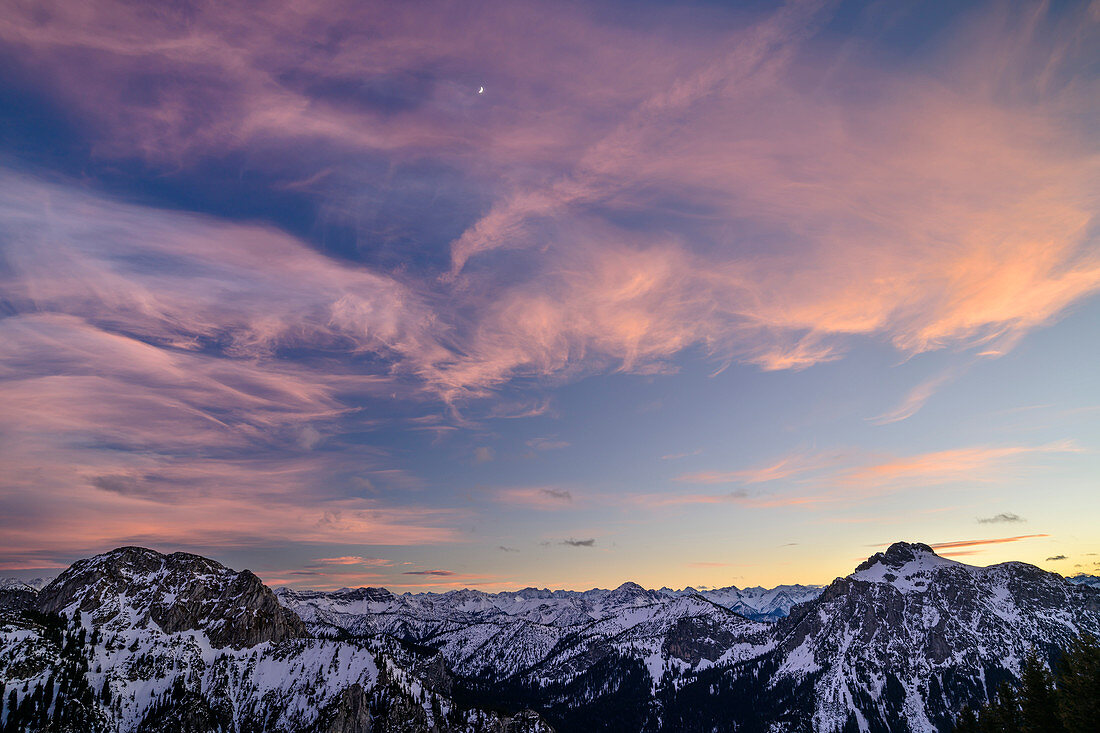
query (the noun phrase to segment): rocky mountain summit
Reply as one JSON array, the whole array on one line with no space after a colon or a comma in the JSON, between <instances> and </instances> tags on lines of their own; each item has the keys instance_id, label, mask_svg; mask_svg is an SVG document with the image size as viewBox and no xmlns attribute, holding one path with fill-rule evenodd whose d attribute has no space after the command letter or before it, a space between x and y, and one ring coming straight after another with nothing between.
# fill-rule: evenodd
<instances>
[{"instance_id":1,"label":"rocky mountain summit","mask_svg":"<svg viewBox=\"0 0 1100 733\"><path fill-rule=\"evenodd\" d=\"M278 642L306 635L304 625L296 615L280 605L274 594L250 571L233 571L212 560L188 553L162 554L140 547L123 547L102 555L76 562L39 593L37 606L41 611L71 615L78 612L89 614L92 625L119 628L152 623L168 634L193 630L203 631L214 648L246 648L265 642Z\"/></svg>"},{"instance_id":2,"label":"rocky mountain summit","mask_svg":"<svg viewBox=\"0 0 1100 733\"><path fill-rule=\"evenodd\" d=\"M1100 591L1081 578L1068 579L1019 562L978 568L938 556L927 544L896 543L824 588L786 585L775 589L649 590L630 582L611 590L559 591L532 588L493 594L473 590L398 595L381 588L272 592L249 571L234 571L203 557L129 547L77 562L40 591L17 582L0 586L0 680L5 686L4 730L140 731L148 730L393 731L493 731L497 732L738 730L743 731L947 731L960 708L985 701L1001 681L1019 678L1023 661L1033 649L1052 662L1079 634L1100 634Z\"/></svg>"}]
</instances>

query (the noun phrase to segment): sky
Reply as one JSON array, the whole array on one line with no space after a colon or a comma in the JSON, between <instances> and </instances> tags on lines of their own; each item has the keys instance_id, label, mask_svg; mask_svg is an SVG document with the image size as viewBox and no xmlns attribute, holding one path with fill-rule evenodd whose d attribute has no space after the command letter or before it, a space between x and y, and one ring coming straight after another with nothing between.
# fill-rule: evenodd
<instances>
[{"instance_id":1,"label":"sky","mask_svg":"<svg viewBox=\"0 0 1100 733\"><path fill-rule=\"evenodd\" d=\"M324 588L370 585L406 590L614 587L629 580L654 588L829 582L895 540L920 541L974 565L1020 559L1067 575L1100 567L1100 2L717 2L349 1L172 2L0 0L0 573L25 577L55 573L76 559L126 544L205 554L277 585Z\"/></svg>"}]
</instances>

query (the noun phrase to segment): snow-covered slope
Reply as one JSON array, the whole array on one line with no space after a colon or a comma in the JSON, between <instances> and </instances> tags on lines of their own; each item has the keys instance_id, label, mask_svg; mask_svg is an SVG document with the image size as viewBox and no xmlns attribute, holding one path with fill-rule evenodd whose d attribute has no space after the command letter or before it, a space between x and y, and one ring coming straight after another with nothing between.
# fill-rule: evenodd
<instances>
[{"instance_id":1,"label":"snow-covered slope","mask_svg":"<svg viewBox=\"0 0 1100 733\"><path fill-rule=\"evenodd\" d=\"M318 636L331 636L342 632L363 638L381 634L439 649L450 668L461 675L499 680L523 672L542 680L574 673L578 657L588 661L614 650L643 660L657 679L668 664L695 666L760 651L766 644L766 628L693 591L647 590L634 583L625 583L614 590L554 591L535 589L489 594L474 590L396 595L378 588L346 589L330 593L278 589L279 600L297 613ZM670 642L670 634L683 629L686 618L709 633L690 644L679 631L679 642Z\"/></svg>"},{"instance_id":2,"label":"snow-covered slope","mask_svg":"<svg viewBox=\"0 0 1100 733\"><path fill-rule=\"evenodd\" d=\"M39 589L25 581L14 578L0 578L0 591L18 591L36 593Z\"/></svg>"},{"instance_id":3,"label":"snow-covered slope","mask_svg":"<svg viewBox=\"0 0 1100 733\"><path fill-rule=\"evenodd\" d=\"M735 586L699 592L703 597L751 619L762 621L774 621L787 616L793 606L816 598L823 590L823 586L811 585L781 585L774 588L751 587L740 589Z\"/></svg>"},{"instance_id":4,"label":"snow-covered slope","mask_svg":"<svg viewBox=\"0 0 1100 733\"><path fill-rule=\"evenodd\" d=\"M76 563L37 595L35 610L9 609L0 614L0 677L31 721L54 715L53 706L25 707L34 690L58 690L68 722L59 729L125 732L152 729L303 731L438 730L465 731L548 730L537 715L516 720L490 712L456 706L439 684L439 675L423 674L406 663L413 655L387 653L384 645L310 638L301 619L277 602L273 593L248 571L236 572L203 557L181 553L165 555L141 548L123 548ZM4 708L4 724L13 712L9 704ZM25 593L23 586L2 593ZM37 728L25 720L22 727Z\"/></svg>"},{"instance_id":5,"label":"snow-covered slope","mask_svg":"<svg viewBox=\"0 0 1100 733\"><path fill-rule=\"evenodd\" d=\"M554 591L535 589L492 594L475 591L396 595L380 588L271 592L255 576L194 555L125 548L78 562L39 592L18 582L0 587L0 682L17 697L2 715L16 715L17 728L36 729L17 716L63 715L65 730L108 731L254 729L324 733L388 730L548 732L544 717L562 731L663 731L727 729L771 731L945 731L961 705L981 703L1002 680L1014 678L1031 648L1053 657L1080 633L1100 634L1100 591L1082 577L1068 579L1019 562L978 568L938 556L926 545L897 543L824 588L785 585L775 589L649 590L630 582L612 590ZM731 610L744 607L773 619L763 623ZM60 709L41 702L65 689Z\"/></svg>"}]
</instances>

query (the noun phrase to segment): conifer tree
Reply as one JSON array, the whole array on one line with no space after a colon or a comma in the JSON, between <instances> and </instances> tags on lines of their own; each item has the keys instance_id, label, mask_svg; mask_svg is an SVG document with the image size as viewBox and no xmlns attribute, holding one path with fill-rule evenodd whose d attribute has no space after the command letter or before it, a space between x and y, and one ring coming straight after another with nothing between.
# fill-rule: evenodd
<instances>
[{"instance_id":1,"label":"conifer tree","mask_svg":"<svg viewBox=\"0 0 1100 733\"><path fill-rule=\"evenodd\" d=\"M1059 714L1053 678L1046 666L1039 658L1036 652L1032 650L1022 667L1020 690L1021 716L1021 733L1062 733L1064 729Z\"/></svg>"},{"instance_id":2,"label":"conifer tree","mask_svg":"<svg viewBox=\"0 0 1100 733\"><path fill-rule=\"evenodd\" d=\"M1057 678L1059 711L1067 733L1093 733L1100 725L1100 645L1095 637L1085 635L1070 644L1059 667Z\"/></svg>"},{"instance_id":3,"label":"conifer tree","mask_svg":"<svg viewBox=\"0 0 1100 733\"><path fill-rule=\"evenodd\" d=\"M978 718L973 709L968 706L964 706L960 712L955 724L954 729L955 733L980 733Z\"/></svg>"},{"instance_id":4,"label":"conifer tree","mask_svg":"<svg viewBox=\"0 0 1100 733\"><path fill-rule=\"evenodd\" d=\"M965 707L956 720L954 730L959 733L1095 733L1100 730L1100 645L1094 637L1086 635L1073 641L1066 650L1053 676L1034 651L1023 664L1019 686L1015 689L1006 683L1001 686L991 700L982 707L975 723L973 711Z\"/></svg>"}]
</instances>

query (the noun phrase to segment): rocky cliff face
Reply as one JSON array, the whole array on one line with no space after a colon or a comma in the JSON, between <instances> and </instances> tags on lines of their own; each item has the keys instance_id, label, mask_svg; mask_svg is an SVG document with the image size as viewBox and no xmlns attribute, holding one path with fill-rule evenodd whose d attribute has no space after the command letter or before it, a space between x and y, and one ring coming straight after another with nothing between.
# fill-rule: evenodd
<instances>
[{"instance_id":1,"label":"rocky cliff face","mask_svg":"<svg viewBox=\"0 0 1100 733\"><path fill-rule=\"evenodd\" d=\"M265 642L277 642L306 635L305 626L297 616L282 606L271 591L250 571L233 571L214 561L187 553L162 554L142 548L124 547L105 554L77 562L42 590L38 598L38 607L45 612L88 612L96 625L138 625L151 622L167 633L195 630L203 631L215 648L229 647L242 648Z\"/></svg>"}]
</instances>

